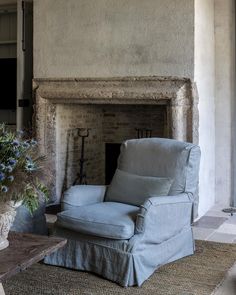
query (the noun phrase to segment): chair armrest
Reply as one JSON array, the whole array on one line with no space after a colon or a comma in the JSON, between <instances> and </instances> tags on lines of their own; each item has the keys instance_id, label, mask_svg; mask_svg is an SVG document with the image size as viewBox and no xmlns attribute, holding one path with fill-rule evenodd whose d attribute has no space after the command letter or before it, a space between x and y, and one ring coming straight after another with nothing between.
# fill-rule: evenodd
<instances>
[{"instance_id":1,"label":"chair armrest","mask_svg":"<svg viewBox=\"0 0 236 295\"><path fill-rule=\"evenodd\" d=\"M193 203L190 196L186 193L175 196L169 196L151 197L146 200L144 204L140 206L140 211L137 215L135 232L138 234L143 233L149 241L149 242L160 243L174 236L180 232L184 227L190 227L191 223L191 220Z\"/></svg>"},{"instance_id":2,"label":"chair armrest","mask_svg":"<svg viewBox=\"0 0 236 295\"><path fill-rule=\"evenodd\" d=\"M102 202L103 202L106 190L106 186L102 185L76 185L69 188L69 189L64 192L63 197L61 202L62 208L63 211L71 209L75 207L91 204Z\"/></svg>"}]
</instances>

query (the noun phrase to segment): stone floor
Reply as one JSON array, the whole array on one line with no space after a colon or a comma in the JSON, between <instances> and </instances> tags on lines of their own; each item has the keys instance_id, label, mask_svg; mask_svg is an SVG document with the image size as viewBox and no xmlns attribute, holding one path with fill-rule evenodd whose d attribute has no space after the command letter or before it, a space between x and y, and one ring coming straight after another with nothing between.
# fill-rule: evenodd
<instances>
[{"instance_id":1,"label":"stone floor","mask_svg":"<svg viewBox=\"0 0 236 295\"><path fill-rule=\"evenodd\" d=\"M229 214L222 212L222 206L216 205L210 210L202 217L194 223L193 228L194 238L200 240L212 241L224 243L236 243L236 215L231 216ZM221 286L215 291L214 295L236 295L236 262L235 265L231 268L227 274L225 279Z\"/></svg>"},{"instance_id":2,"label":"stone floor","mask_svg":"<svg viewBox=\"0 0 236 295\"><path fill-rule=\"evenodd\" d=\"M202 240L219 242L224 243L236 243L236 215L230 216L230 214L222 212L222 206L216 205L210 210L202 217L193 224L193 230L194 238L198 240ZM213 295L236 295L236 263L229 271L223 283L217 290ZM46 214L49 230L53 225L53 223L57 220L55 215Z\"/></svg>"},{"instance_id":3,"label":"stone floor","mask_svg":"<svg viewBox=\"0 0 236 295\"><path fill-rule=\"evenodd\" d=\"M222 207L216 205L202 217L194 223L193 228L194 237L195 239L211 241L226 243L236 243L236 215L230 216L230 214L222 212Z\"/></svg>"}]
</instances>

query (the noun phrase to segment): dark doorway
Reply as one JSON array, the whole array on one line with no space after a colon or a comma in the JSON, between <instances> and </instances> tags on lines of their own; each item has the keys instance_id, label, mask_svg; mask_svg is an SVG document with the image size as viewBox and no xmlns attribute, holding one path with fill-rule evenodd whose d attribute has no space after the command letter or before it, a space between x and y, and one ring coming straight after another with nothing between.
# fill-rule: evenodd
<instances>
[{"instance_id":1,"label":"dark doorway","mask_svg":"<svg viewBox=\"0 0 236 295\"><path fill-rule=\"evenodd\" d=\"M121 143L106 143L105 146L105 184L108 185L109 185L111 181L117 167L117 161L120 153L120 149Z\"/></svg>"},{"instance_id":2,"label":"dark doorway","mask_svg":"<svg viewBox=\"0 0 236 295\"><path fill-rule=\"evenodd\" d=\"M15 110L16 108L16 58L0 58L0 81L1 92L0 105L0 109L10 109Z\"/></svg>"}]
</instances>

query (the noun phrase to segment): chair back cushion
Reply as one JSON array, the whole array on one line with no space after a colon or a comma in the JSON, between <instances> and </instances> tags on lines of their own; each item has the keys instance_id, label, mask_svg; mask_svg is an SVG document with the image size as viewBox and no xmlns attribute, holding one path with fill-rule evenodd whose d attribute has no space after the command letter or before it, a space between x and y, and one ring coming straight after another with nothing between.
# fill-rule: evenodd
<instances>
[{"instance_id":1,"label":"chair back cushion","mask_svg":"<svg viewBox=\"0 0 236 295\"><path fill-rule=\"evenodd\" d=\"M177 195L184 192L191 193L195 203L195 207L197 207L198 201L198 184L199 174L200 152L199 146L189 143L171 139L159 138L145 138L143 139L138 139L128 140L123 143L121 147L121 152L118 161L118 168L129 173L144 176L168 178L171 178L173 181L169 191L168 195Z\"/></svg>"},{"instance_id":2,"label":"chair back cushion","mask_svg":"<svg viewBox=\"0 0 236 295\"><path fill-rule=\"evenodd\" d=\"M106 192L105 201L118 202L140 206L144 203L146 199L152 195L160 196L164 196L168 194L170 187L172 183L172 179L168 178L153 177L147 176L140 176L135 174L131 174L127 172L117 169L111 183Z\"/></svg>"}]
</instances>

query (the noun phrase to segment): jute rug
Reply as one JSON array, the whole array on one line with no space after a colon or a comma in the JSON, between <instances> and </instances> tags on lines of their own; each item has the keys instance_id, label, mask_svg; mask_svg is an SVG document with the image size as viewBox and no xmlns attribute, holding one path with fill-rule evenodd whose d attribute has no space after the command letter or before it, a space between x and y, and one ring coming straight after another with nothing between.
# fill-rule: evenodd
<instances>
[{"instance_id":1,"label":"jute rug","mask_svg":"<svg viewBox=\"0 0 236 295\"><path fill-rule=\"evenodd\" d=\"M135 287L123 288L111 282L92 274L84 272L70 270L58 267L50 266L42 264L36 264L27 270L13 277L3 284L5 289L6 295L62 295L130 295L132 294L143 295L207 295L211 294L214 290L222 281L226 273L236 260L236 244L223 244L211 242L196 241L196 251L194 255L182 259L176 262L162 267L157 271L143 284L141 288Z\"/></svg>"}]
</instances>

